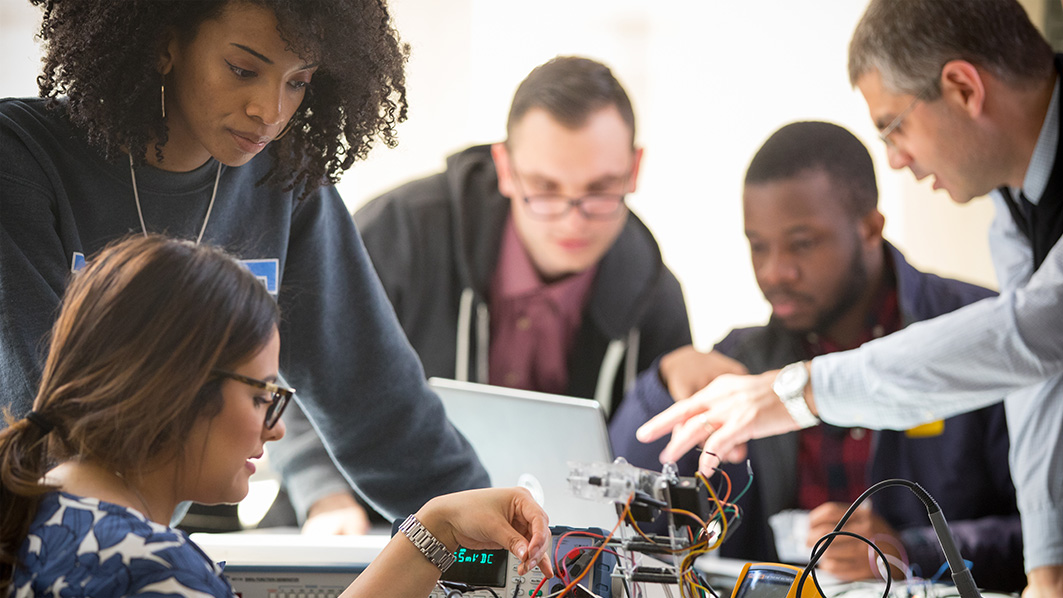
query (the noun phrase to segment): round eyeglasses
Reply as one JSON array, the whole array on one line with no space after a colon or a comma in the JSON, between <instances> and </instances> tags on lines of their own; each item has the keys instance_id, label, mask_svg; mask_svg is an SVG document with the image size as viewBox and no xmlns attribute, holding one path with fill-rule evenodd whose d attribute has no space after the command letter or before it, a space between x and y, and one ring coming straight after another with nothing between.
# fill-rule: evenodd
<instances>
[{"instance_id":1,"label":"round eyeglasses","mask_svg":"<svg viewBox=\"0 0 1063 598\"><path fill-rule=\"evenodd\" d=\"M620 211L625 199L625 194L592 193L578 197L574 197L558 194L545 194L526 196L523 199L531 215L540 219L551 220L560 218L567 214L571 208L577 208L582 216L588 219L597 220L613 219Z\"/></svg>"},{"instance_id":2,"label":"round eyeglasses","mask_svg":"<svg viewBox=\"0 0 1063 598\"><path fill-rule=\"evenodd\" d=\"M521 196L529 214L533 217L542 220L554 220L562 218L575 207L584 218L592 220L607 220L617 217L622 211L625 201L626 193L593 192L577 197L556 193L540 193L529 195L524 193L523 186L520 182L521 177L513 165L513 179L518 192ZM628 182L631 176L630 172L621 179Z\"/></svg>"},{"instance_id":3,"label":"round eyeglasses","mask_svg":"<svg viewBox=\"0 0 1063 598\"><path fill-rule=\"evenodd\" d=\"M295 389L281 386L273 383L245 376L225 370L217 369L211 371L216 375L227 378L267 391L270 395L264 423L267 429L272 429L279 420L283 412L295 393Z\"/></svg>"}]
</instances>

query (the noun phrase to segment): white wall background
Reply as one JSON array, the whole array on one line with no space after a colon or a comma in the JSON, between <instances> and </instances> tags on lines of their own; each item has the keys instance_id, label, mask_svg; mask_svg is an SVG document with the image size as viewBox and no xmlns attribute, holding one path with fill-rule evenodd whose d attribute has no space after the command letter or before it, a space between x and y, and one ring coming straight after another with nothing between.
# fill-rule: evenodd
<instances>
[{"instance_id":1,"label":"white wall background","mask_svg":"<svg viewBox=\"0 0 1063 598\"><path fill-rule=\"evenodd\" d=\"M762 322L770 312L755 286L742 229L740 196L745 167L758 146L774 129L793 120L820 119L843 124L869 145L878 168L882 209L887 217L887 234L919 267L989 285L995 284L984 233L993 212L987 199L959 208L906 173L890 171L861 97L847 84L846 59L848 40L866 2L850 0L763 0L756 2L709 0L542 0L532 3L509 0L390 0L396 27L412 48L408 74L410 119L400 127L400 146L392 151L381 146L347 173L339 188L351 208L402 182L441 169L446 155L470 144L501 140L512 92L531 68L558 54L581 54L606 62L625 85L636 107L639 143L646 148L638 192L630 198L631 206L657 234L666 260L685 287L697 346L707 347L733 326ZM39 52L33 39L40 13L24 0L0 0L0 96L34 95Z\"/></svg>"}]
</instances>

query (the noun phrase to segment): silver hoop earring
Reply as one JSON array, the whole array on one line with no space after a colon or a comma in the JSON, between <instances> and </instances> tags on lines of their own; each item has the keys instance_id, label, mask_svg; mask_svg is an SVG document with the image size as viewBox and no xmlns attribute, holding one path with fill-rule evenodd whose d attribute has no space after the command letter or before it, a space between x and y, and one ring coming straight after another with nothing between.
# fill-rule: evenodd
<instances>
[{"instance_id":1,"label":"silver hoop earring","mask_svg":"<svg viewBox=\"0 0 1063 598\"><path fill-rule=\"evenodd\" d=\"M165 95L165 86L164 82L160 85L161 107L161 111L162 119L166 119Z\"/></svg>"}]
</instances>

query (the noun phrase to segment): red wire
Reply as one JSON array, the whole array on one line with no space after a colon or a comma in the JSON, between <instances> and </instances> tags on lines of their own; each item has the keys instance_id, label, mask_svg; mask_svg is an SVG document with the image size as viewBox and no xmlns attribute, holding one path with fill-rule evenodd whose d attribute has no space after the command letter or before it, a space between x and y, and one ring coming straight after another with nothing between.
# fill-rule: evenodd
<instances>
[{"instance_id":1,"label":"red wire","mask_svg":"<svg viewBox=\"0 0 1063 598\"><path fill-rule=\"evenodd\" d=\"M602 535L591 532L580 530L572 530L561 535L555 544L553 563L562 575L558 575L564 580L567 575L567 570L563 567L560 566L558 551L565 538L575 535L590 537L600 539L605 538ZM568 560L568 555L566 553L565 560Z\"/></svg>"},{"instance_id":2,"label":"red wire","mask_svg":"<svg viewBox=\"0 0 1063 598\"><path fill-rule=\"evenodd\" d=\"M732 490L732 483L730 478L726 471L722 469L715 470L721 474L727 482L727 491L724 495L720 502L726 504L728 500Z\"/></svg>"},{"instance_id":3,"label":"red wire","mask_svg":"<svg viewBox=\"0 0 1063 598\"><path fill-rule=\"evenodd\" d=\"M554 555L554 564L558 564L558 551L564 539L573 535L578 535L600 539L605 538L602 535L591 532L580 530L572 530L561 535L555 544Z\"/></svg>"},{"instance_id":4,"label":"red wire","mask_svg":"<svg viewBox=\"0 0 1063 598\"><path fill-rule=\"evenodd\" d=\"M592 537L602 538L604 540L599 547L586 547L595 549L596 553L582 573L573 581L567 584L558 596L562 596L585 576L592 566L600 553L606 550L606 544L612 537L619 528L623 521L625 516L630 512L630 503L634 496L633 493L625 505L625 512L618 519L617 523L607 536L603 538L599 535L591 532L579 531L568 532L560 537L555 545L555 566L557 563L557 552L562 539L568 535L573 534L580 534ZM530 598L536 598L540 590L549 578L544 577L530 594Z\"/></svg>"},{"instance_id":5,"label":"red wire","mask_svg":"<svg viewBox=\"0 0 1063 598\"><path fill-rule=\"evenodd\" d=\"M568 561L573 555L583 551L594 550L611 554L618 558L621 558L619 554L613 550L607 548L603 549L599 547L591 546L575 546L564 556L564 561ZM563 580L565 580L570 577L566 566L560 566L559 571L563 574L558 576Z\"/></svg>"}]
</instances>

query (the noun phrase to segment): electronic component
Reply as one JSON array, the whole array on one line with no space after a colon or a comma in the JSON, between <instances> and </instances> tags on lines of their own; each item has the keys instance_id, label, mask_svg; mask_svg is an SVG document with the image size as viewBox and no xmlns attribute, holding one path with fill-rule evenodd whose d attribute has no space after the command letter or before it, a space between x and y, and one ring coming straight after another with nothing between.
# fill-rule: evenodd
<instances>
[{"instance_id":1,"label":"electronic component","mask_svg":"<svg viewBox=\"0 0 1063 598\"><path fill-rule=\"evenodd\" d=\"M538 567L521 576L517 572L519 560L505 550L475 550L460 548L455 553L455 562L441 578L444 585L450 584L459 590L464 598L527 598L542 583L537 596L544 596L554 593L566 585L560 578L550 578L543 583L544 576ZM578 528L555 526L551 528L552 538L551 558L555 553L559 561L555 566L555 572L566 571L571 579L575 579L590 565L590 570L578 584L590 593L581 595L611 598L611 574L616 565L616 556L605 550L592 559L607 532L597 528ZM445 592L437 587L429 598L445 598Z\"/></svg>"},{"instance_id":2,"label":"electronic component","mask_svg":"<svg viewBox=\"0 0 1063 598\"><path fill-rule=\"evenodd\" d=\"M295 533L256 533L195 534L190 537L216 562L225 562L224 570L237 595L246 598L334 598L340 595L383 549L391 538L385 534L358 536L312 536Z\"/></svg>"},{"instance_id":3,"label":"electronic component","mask_svg":"<svg viewBox=\"0 0 1063 598\"><path fill-rule=\"evenodd\" d=\"M504 549L492 550L473 550L462 547L454 553L455 561L451 568L440 577L445 581L460 582L472 586L505 587L507 570L509 566L508 551Z\"/></svg>"},{"instance_id":4,"label":"electronic component","mask_svg":"<svg viewBox=\"0 0 1063 598\"><path fill-rule=\"evenodd\" d=\"M803 568L789 565L773 563L747 563L743 567L734 588L731 598L796 598L798 581L803 572ZM807 579L802 588L801 598L822 598L811 579Z\"/></svg>"}]
</instances>

